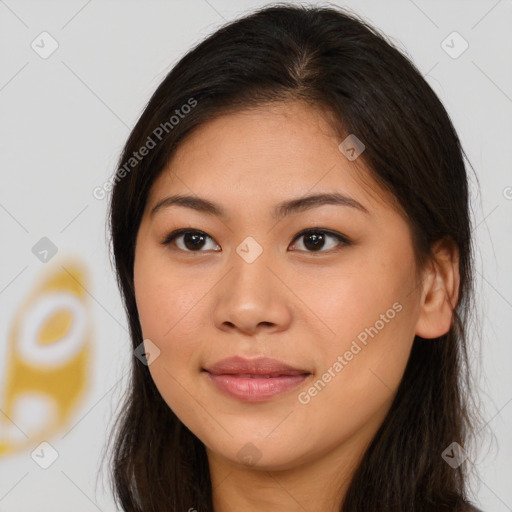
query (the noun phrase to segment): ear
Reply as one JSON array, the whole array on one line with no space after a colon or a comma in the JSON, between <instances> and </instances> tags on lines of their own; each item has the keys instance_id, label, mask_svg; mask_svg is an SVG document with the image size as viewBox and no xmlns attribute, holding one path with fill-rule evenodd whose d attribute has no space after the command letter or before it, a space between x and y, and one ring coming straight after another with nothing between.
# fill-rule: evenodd
<instances>
[{"instance_id":1,"label":"ear","mask_svg":"<svg viewBox=\"0 0 512 512\"><path fill-rule=\"evenodd\" d=\"M459 269L459 252L456 243L449 238L443 238L435 243L432 247L433 258L423 274L423 283L420 306L420 314L416 325L415 334L423 338L430 339L439 337L447 333L451 326L453 312L458 300L460 278Z\"/></svg>"}]
</instances>

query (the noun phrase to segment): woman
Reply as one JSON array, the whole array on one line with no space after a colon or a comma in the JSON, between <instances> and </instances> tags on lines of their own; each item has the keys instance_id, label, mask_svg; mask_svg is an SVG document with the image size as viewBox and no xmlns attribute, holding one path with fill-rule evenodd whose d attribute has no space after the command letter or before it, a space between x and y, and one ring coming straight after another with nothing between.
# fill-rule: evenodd
<instances>
[{"instance_id":1,"label":"woman","mask_svg":"<svg viewBox=\"0 0 512 512\"><path fill-rule=\"evenodd\" d=\"M134 354L130 390L116 427L112 458L114 492L122 509L130 512L263 510L354 511L474 511L467 498L468 442L476 421L466 355L466 322L471 309L472 261L467 178L459 139L442 104L412 63L373 28L339 8L280 5L267 7L224 26L185 55L160 84L128 139L114 181L110 218L115 265L129 320Z\"/></svg>"}]
</instances>

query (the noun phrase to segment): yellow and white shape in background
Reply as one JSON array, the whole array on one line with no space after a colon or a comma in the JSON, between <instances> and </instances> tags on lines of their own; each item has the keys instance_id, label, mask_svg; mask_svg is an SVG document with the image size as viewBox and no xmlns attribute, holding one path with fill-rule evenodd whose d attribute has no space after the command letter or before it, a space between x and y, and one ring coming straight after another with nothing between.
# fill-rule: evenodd
<instances>
[{"instance_id":1,"label":"yellow and white shape in background","mask_svg":"<svg viewBox=\"0 0 512 512\"><path fill-rule=\"evenodd\" d=\"M69 425L77 405L82 399L88 386L91 357L91 329L86 298L86 274L83 266L74 260L55 268L34 290L16 314L8 336L6 356L4 362L6 366L0 401L0 456L33 448L38 442L51 438Z\"/></svg>"}]
</instances>

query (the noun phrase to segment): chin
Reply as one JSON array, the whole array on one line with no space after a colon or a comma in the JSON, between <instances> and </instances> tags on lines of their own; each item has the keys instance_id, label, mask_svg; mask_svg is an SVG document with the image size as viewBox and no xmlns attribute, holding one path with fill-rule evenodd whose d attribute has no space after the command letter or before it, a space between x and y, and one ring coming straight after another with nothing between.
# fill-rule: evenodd
<instances>
[{"instance_id":1,"label":"chin","mask_svg":"<svg viewBox=\"0 0 512 512\"><path fill-rule=\"evenodd\" d=\"M207 448L208 451L215 456L225 459L230 463L240 468L251 469L263 471L278 471L287 470L301 464L306 457L306 453L300 453L297 449L297 444L289 445L283 445L281 440L272 440L263 438L248 440L247 436L243 436L243 440L237 438L228 440L226 444L219 446L215 443L208 443L215 448Z\"/></svg>"}]
</instances>

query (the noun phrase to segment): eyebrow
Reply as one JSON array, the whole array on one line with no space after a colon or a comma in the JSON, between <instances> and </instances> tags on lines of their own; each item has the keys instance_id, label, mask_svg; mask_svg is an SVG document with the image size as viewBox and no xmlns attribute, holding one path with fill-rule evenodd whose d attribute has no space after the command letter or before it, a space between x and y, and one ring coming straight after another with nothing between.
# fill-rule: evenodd
<instances>
[{"instance_id":1,"label":"eyebrow","mask_svg":"<svg viewBox=\"0 0 512 512\"><path fill-rule=\"evenodd\" d=\"M275 219L279 219L291 214L308 210L325 205L335 205L353 208L369 215L369 211L360 203L354 199L339 193L319 193L321 194L310 195L294 199L287 200L275 206L273 210L272 215ZM229 216L223 207L208 200L197 196L181 195L172 195L161 200L153 207L150 213L151 218L157 212L165 208L173 206L179 206L189 208L202 213L226 219Z\"/></svg>"}]
</instances>

